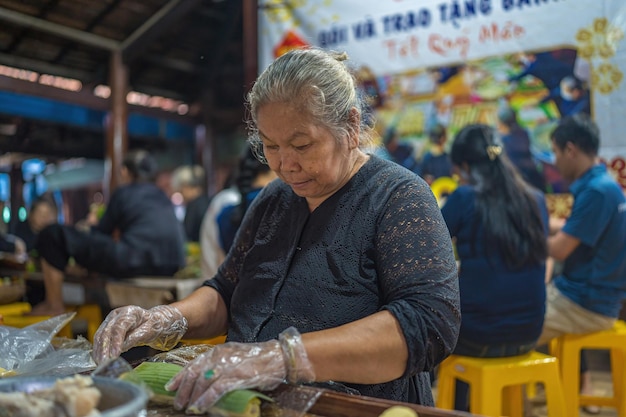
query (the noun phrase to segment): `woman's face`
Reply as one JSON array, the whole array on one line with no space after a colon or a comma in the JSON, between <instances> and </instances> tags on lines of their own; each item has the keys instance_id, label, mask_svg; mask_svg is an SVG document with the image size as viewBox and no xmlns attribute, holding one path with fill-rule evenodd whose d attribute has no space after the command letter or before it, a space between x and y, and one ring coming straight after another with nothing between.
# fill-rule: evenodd
<instances>
[{"instance_id":1,"label":"woman's face","mask_svg":"<svg viewBox=\"0 0 626 417\"><path fill-rule=\"evenodd\" d=\"M307 113L287 103L268 103L259 108L257 116L257 124L265 155L269 166L279 178L289 185L297 195L306 198L312 210L344 185L352 177L358 151L358 138L356 133L336 140L328 129L313 121Z\"/></svg>"}]
</instances>

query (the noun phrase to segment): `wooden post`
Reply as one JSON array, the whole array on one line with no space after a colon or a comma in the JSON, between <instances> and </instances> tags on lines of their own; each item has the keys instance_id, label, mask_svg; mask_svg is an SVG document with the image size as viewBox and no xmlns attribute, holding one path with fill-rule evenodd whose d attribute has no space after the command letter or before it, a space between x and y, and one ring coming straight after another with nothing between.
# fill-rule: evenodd
<instances>
[{"instance_id":1,"label":"wooden post","mask_svg":"<svg viewBox=\"0 0 626 417\"><path fill-rule=\"evenodd\" d=\"M107 202L110 194L120 183L120 171L122 162L128 148L128 129L127 125L128 115L128 107L126 99L128 91L128 70L123 61L121 50L111 52L109 82L111 91L110 100L110 109L107 120L107 128L105 162L105 177L103 181L103 194Z\"/></svg>"},{"instance_id":2,"label":"wooden post","mask_svg":"<svg viewBox=\"0 0 626 417\"><path fill-rule=\"evenodd\" d=\"M245 93L247 93L252 86L258 75L258 0L243 1L243 53Z\"/></svg>"}]
</instances>

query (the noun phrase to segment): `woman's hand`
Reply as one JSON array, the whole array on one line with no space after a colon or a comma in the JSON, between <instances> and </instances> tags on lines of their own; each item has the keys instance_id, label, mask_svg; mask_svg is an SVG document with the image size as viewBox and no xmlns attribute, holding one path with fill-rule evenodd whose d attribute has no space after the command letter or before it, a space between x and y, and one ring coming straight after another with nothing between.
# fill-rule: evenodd
<instances>
[{"instance_id":1,"label":"woman's hand","mask_svg":"<svg viewBox=\"0 0 626 417\"><path fill-rule=\"evenodd\" d=\"M228 392L237 389L256 388L262 390L272 390L284 381L294 382L313 381L315 376L298 332L293 328L289 328L279 336L279 340L274 340L258 343L239 343L231 342L216 346L211 350L202 354L189 364L166 385L166 389L177 392L174 402L174 407L180 410L186 409L190 413L197 414L207 412L219 398Z\"/></svg>"},{"instance_id":2,"label":"woman's hand","mask_svg":"<svg viewBox=\"0 0 626 417\"><path fill-rule=\"evenodd\" d=\"M114 310L108 315L95 334L93 354L95 360L98 364L109 358L114 358L133 347L146 345L161 350L168 350L173 348L180 340L186 332L188 327L187 320L177 308L167 305L160 305L147 310L137 306L126 306Z\"/></svg>"}]
</instances>

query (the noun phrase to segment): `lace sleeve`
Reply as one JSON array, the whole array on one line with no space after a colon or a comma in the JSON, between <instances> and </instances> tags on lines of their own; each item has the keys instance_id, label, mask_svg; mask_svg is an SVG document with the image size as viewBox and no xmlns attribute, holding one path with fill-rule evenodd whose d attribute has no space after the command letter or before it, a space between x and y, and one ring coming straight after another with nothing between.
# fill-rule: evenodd
<instances>
[{"instance_id":1,"label":"lace sleeve","mask_svg":"<svg viewBox=\"0 0 626 417\"><path fill-rule=\"evenodd\" d=\"M412 375L418 372L431 370L453 350L456 343L460 326L460 311L457 269L449 233L435 199L427 185L421 181L406 183L395 190L389 198L386 208L379 222L379 232L376 244L381 289L386 303L384 307L395 315L402 327L409 351L409 359L405 375Z\"/></svg>"}]
</instances>

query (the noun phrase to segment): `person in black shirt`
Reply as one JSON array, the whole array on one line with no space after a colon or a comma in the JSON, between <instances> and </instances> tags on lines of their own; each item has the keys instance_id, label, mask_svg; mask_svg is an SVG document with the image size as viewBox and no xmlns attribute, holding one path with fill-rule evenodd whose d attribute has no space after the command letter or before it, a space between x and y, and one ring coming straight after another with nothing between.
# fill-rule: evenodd
<instances>
[{"instance_id":1,"label":"person in black shirt","mask_svg":"<svg viewBox=\"0 0 626 417\"><path fill-rule=\"evenodd\" d=\"M70 257L74 258L77 264L89 270L121 278L142 275L170 276L185 265L184 246L184 231L175 214L173 205L167 196L154 182L157 171L156 162L148 152L140 150L129 153L124 159L122 169L123 184L113 191L102 218L89 231L81 231L75 227L57 224L49 225L40 232L36 247L41 259L45 290L45 301L35 306L30 313L34 315L55 315L65 312L61 289L64 277L64 271Z\"/></svg>"}]
</instances>

